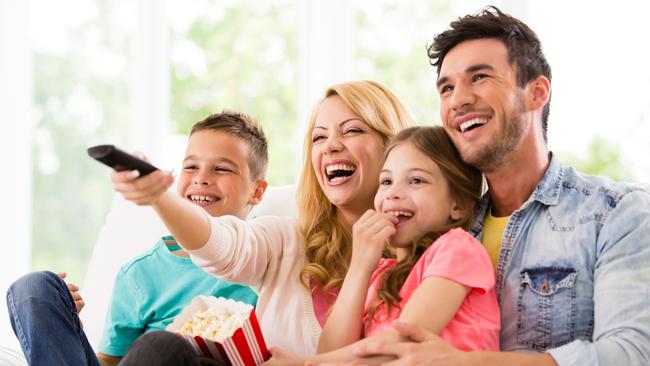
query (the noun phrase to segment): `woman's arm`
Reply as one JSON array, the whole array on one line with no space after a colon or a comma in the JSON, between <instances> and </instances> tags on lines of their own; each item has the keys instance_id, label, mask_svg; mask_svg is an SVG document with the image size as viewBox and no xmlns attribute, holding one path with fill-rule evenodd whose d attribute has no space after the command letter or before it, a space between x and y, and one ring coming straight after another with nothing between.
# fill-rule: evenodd
<instances>
[{"instance_id":1,"label":"woman's arm","mask_svg":"<svg viewBox=\"0 0 650 366\"><path fill-rule=\"evenodd\" d=\"M336 301L322 331L319 343L318 353L328 352L350 344L362 338L363 332L363 317L365 302L371 277L381 257L389 237L395 233L395 217L381 214L373 210L367 210L353 226L353 247L350 266L344 280L343 284Z\"/></svg>"},{"instance_id":2,"label":"woman's arm","mask_svg":"<svg viewBox=\"0 0 650 366\"><path fill-rule=\"evenodd\" d=\"M193 250L201 248L207 241L211 233L210 222L206 212L200 208L183 199L169 188L173 182L174 178L171 172L165 172L158 170L140 178L133 172L125 171L121 172L113 171L110 175L116 191L122 193L124 198L139 205L148 205L152 206L176 240L186 249Z\"/></svg>"}]
</instances>

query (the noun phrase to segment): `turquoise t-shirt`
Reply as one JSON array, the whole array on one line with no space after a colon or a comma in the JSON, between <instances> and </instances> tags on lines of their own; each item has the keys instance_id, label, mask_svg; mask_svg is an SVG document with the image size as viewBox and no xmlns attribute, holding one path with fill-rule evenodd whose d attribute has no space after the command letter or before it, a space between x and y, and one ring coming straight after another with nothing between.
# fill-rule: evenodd
<instances>
[{"instance_id":1,"label":"turquoise t-shirt","mask_svg":"<svg viewBox=\"0 0 650 366\"><path fill-rule=\"evenodd\" d=\"M217 279L192 263L190 259L177 256L171 253L166 244L175 244L174 237L166 236L156 243L152 249L124 265L117 274L110 305L99 349L104 354L121 357L125 354L128 348L139 336L148 331L164 329L182 310L197 295L209 295L230 298L256 306L257 294L248 287Z\"/></svg>"}]
</instances>

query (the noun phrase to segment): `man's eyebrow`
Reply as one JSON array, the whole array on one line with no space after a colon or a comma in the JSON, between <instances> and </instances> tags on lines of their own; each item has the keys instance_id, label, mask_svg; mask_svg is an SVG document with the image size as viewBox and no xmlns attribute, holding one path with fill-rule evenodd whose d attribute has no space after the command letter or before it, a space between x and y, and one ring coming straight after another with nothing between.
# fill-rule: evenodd
<instances>
[{"instance_id":1,"label":"man's eyebrow","mask_svg":"<svg viewBox=\"0 0 650 366\"><path fill-rule=\"evenodd\" d=\"M470 66L466 69L465 68L465 73L471 73L482 70L487 70L494 71L495 69L494 67L488 64L478 64ZM449 79L449 78L445 76L440 78L436 81L436 85L438 89L441 85L446 83Z\"/></svg>"}]
</instances>

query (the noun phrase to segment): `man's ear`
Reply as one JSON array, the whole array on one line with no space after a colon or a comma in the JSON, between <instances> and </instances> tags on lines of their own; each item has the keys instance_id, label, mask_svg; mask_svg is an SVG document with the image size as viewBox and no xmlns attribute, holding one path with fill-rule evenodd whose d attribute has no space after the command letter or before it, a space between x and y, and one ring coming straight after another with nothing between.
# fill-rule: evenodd
<instances>
[{"instance_id":1,"label":"man's ear","mask_svg":"<svg viewBox=\"0 0 650 366\"><path fill-rule=\"evenodd\" d=\"M255 182L255 187L251 196L248 202L248 204L254 205L259 204L263 197L266 189L268 185L267 181L263 179L260 179Z\"/></svg>"},{"instance_id":2,"label":"man's ear","mask_svg":"<svg viewBox=\"0 0 650 366\"><path fill-rule=\"evenodd\" d=\"M466 209L456 200L452 201L452 206L450 214L450 219L453 221L457 221L465 217L466 213Z\"/></svg>"},{"instance_id":3,"label":"man's ear","mask_svg":"<svg viewBox=\"0 0 650 366\"><path fill-rule=\"evenodd\" d=\"M527 99L529 107L529 110L540 110L549 102L551 94L551 84L548 78L542 75L530 81L527 86Z\"/></svg>"}]
</instances>

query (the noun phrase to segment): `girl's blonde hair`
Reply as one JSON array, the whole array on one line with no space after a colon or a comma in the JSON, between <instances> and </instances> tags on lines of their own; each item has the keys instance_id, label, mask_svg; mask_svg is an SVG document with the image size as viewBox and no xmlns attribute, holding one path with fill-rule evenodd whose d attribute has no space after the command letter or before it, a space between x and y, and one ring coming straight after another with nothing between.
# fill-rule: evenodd
<instances>
[{"instance_id":1,"label":"girl's blonde hair","mask_svg":"<svg viewBox=\"0 0 650 366\"><path fill-rule=\"evenodd\" d=\"M404 128L415 125L413 116L392 91L382 84L374 81L352 81L331 86L325 90L324 97L318 102L311 115L304 142L304 161L298 189L299 228L305 239L307 263L300 273L300 278L305 286L309 288L309 281L314 280L325 289L339 288L348 269L352 242L351 234L336 219L336 207L327 199L319 184L311 160L311 151L313 146L312 133L320 106L325 99L338 95L357 116L382 136L385 142L391 137Z\"/></svg>"},{"instance_id":2,"label":"girl's blonde hair","mask_svg":"<svg viewBox=\"0 0 650 366\"><path fill-rule=\"evenodd\" d=\"M398 145L409 143L428 156L440 169L447 183L450 195L464 209L465 215L459 220L449 219L448 225L435 231L430 232L414 242L406 258L397 263L393 268L385 273L377 290L377 298L369 308L369 314L373 317L380 306L385 305L389 315L395 306L399 307L401 300L399 293L409 273L426 249L439 237L450 229L458 227L466 229L473 223L474 209L483 192L483 182L482 173L477 169L464 163L457 150L442 126L420 126L408 128L403 130L391 140L386 149L385 157Z\"/></svg>"}]
</instances>

